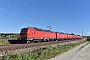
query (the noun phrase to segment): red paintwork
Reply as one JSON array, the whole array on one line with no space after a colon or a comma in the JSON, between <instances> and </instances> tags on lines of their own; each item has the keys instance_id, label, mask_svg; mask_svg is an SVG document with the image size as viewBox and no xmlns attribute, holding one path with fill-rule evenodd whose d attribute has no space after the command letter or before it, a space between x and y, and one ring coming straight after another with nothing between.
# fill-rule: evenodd
<instances>
[{"instance_id":1,"label":"red paintwork","mask_svg":"<svg viewBox=\"0 0 90 60\"><path fill-rule=\"evenodd\" d=\"M83 38L80 36L73 35L67 34L63 34L59 32L54 32L42 30L31 27L27 27L29 28L24 28L22 29L27 29L27 31L25 32L20 33L20 37L23 38L27 37L27 38L40 39L46 39L44 38L49 39L53 39L51 38L56 39L56 37L59 39L70 39Z\"/></svg>"},{"instance_id":2,"label":"red paintwork","mask_svg":"<svg viewBox=\"0 0 90 60\"><path fill-rule=\"evenodd\" d=\"M67 34L62 34L58 32L57 33L57 38L62 39L67 38Z\"/></svg>"},{"instance_id":3,"label":"red paintwork","mask_svg":"<svg viewBox=\"0 0 90 60\"><path fill-rule=\"evenodd\" d=\"M28 29L27 27L28 31L26 32L28 36L28 38L39 38L37 39L42 38L56 38L56 36L55 32L43 31L36 30L35 28L29 27ZM22 34L23 34L23 33L22 32ZM24 36L23 35L23 37L24 37Z\"/></svg>"},{"instance_id":4,"label":"red paintwork","mask_svg":"<svg viewBox=\"0 0 90 60\"><path fill-rule=\"evenodd\" d=\"M78 39L83 37L80 36L72 35L68 34L64 34L57 32L57 38L60 39Z\"/></svg>"}]
</instances>

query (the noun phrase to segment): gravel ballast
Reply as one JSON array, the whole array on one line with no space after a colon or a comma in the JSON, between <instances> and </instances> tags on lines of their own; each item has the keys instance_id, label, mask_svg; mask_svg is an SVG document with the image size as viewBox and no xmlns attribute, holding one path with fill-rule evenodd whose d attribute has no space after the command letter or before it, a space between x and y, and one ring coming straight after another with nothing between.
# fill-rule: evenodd
<instances>
[{"instance_id":1,"label":"gravel ballast","mask_svg":"<svg viewBox=\"0 0 90 60\"><path fill-rule=\"evenodd\" d=\"M87 41L87 43L85 43L75 48L73 48L73 49L63 53L53 58L47 60L90 60L90 45Z\"/></svg>"}]
</instances>

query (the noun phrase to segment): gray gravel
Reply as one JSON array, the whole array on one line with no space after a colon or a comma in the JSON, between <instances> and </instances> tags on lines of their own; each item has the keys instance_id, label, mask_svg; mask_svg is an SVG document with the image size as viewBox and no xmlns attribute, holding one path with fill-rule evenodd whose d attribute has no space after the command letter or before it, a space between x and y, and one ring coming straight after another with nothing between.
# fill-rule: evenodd
<instances>
[{"instance_id":1,"label":"gray gravel","mask_svg":"<svg viewBox=\"0 0 90 60\"><path fill-rule=\"evenodd\" d=\"M53 58L47 60L90 60L90 44L87 43L89 42L85 43L73 49L63 53Z\"/></svg>"}]
</instances>

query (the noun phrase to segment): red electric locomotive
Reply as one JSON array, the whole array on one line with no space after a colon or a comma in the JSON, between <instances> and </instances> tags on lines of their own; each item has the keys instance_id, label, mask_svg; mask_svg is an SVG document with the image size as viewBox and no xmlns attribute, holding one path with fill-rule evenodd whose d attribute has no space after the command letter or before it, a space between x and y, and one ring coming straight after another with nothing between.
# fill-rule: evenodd
<instances>
[{"instance_id":1,"label":"red electric locomotive","mask_svg":"<svg viewBox=\"0 0 90 60\"><path fill-rule=\"evenodd\" d=\"M56 33L52 31L48 30L41 29L33 27L29 27L27 28L22 28L20 33L20 37L23 42L27 42L36 41L44 41L55 40L56 38Z\"/></svg>"},{"instance_id":2,"label":"red electric locomotive","mask_svg":"<svg viewBox=\"0 0 90 60\"><path fill-rule=\"evenodd\" d=\"M72 34L67 34L58 32L54 32L49 30L46 30L34 27L29 27L27 28L22 28L20 34L21 41L24 42L38 41L46 41L55 40L59 40L72 39L77 39L81 38L81 36L77 36Z\"/></svg>"},{"instance_id":3,"label":"red electric locomotive","mask_svg":"<svg viewBox=\"0 0 90 60\"><path fill-rule=\"evenodd\" d=\"M82 38L83 37L72 34L68 34L59 32L55 32L48 30L46 30L34 27L29 27L25 28L22 28L20 34L20 39L16 40L7 40L11 43L15 43L15 41L21 43L27 43L37 41L41 42L42 41L52 41L61 40L65 40L78 39Z\"/></svg>"}]
</instances>

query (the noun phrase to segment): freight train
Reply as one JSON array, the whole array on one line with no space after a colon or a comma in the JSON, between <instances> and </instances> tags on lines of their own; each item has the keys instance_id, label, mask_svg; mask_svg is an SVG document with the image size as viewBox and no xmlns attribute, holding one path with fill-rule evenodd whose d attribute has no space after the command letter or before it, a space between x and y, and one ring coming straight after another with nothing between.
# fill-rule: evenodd
<instances>
[{"instance_id":1,"label":"freight train","mask_svg":"<svg viewBox=\"0 0 90 60\"><path fill-rule=\"evenodd\" d=\"M34 27L28 27L26 28L22 28L20 34L20 39L16 40L8 40L10 43L18 41L20 43L27 43L37 41L39 42L44 41L56 41L65 40L69 40L80 39L83 37L81 36L72 34L68 34L59 32L55 32L48 30L46 30Z\"/></svg>"}]
</instances>

